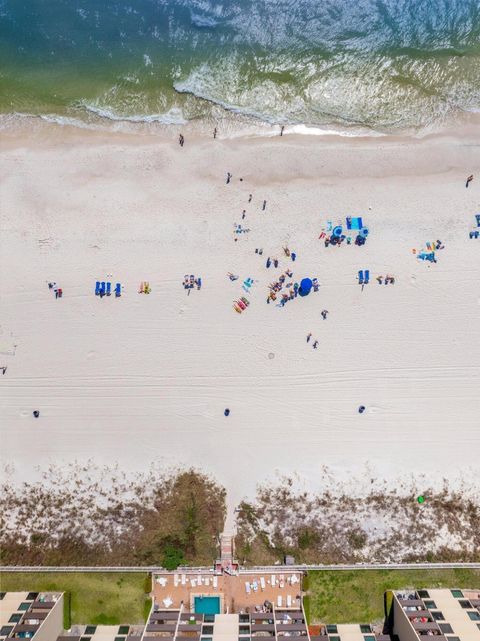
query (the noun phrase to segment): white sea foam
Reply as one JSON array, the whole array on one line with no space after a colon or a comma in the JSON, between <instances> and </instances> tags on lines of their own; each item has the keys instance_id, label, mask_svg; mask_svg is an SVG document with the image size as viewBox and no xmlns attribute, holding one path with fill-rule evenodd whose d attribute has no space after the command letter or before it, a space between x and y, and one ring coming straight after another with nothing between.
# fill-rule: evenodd
<instances>
[{"instance_id":1,"label":"white sea foam","mask_svg":"<svg viewBox=\"0 0 480 641\"><path fill-rule=\"evenodd\" d=\"M156 122L167 125L184 125L188 122L184 117L182 110L177 107L173 107L166 112L157 114L138 114L128 115L120 114L107 107L102 107L95 105L86 103L82 103L82 107L88 112L92 113L102 118L117 122L146 123L152 123Z\"/></svg>"},{"instance_id":2,"label":"white sea foam","mask_svg":"<svg viewBox=\"0 0 480 641\"><path fill-rule=\"evenodd\" d=\"M174 89L179 93L188 94L211 103L219 106L228 111L241 115L253 118L272 124L278 123L278 119L268 114L264 113L238 105L229 103L220 99L211 96L194 83L187 80L174 83Z\"/></svg>"},{"instance_id":3,"label":"white sea foam","mask_svg":"<svg viewBox=\"0 0 480 641\"><path fill-rule=\"evenodd\" d=\"M146 67L153 66L153 63L149 55L147 54L145 54L143 55L144 63Z\"/></svg>"},{"instance_id":4,"label":"white sea foam","mask_svg":"<svg viewBox=\"0 0 480 641\"><path fill-rule=\"evenodd\" d=\"M332 135L346 137L382 137L388 135L378 131L367 129L357 128L347 129L333 128L326 129L304 124L298 124L290 127L288 129L285 133L290 133L302 135L325 136Z\"/></svg>"},{"instance_id":5,"label":"white sea foam","mask_svg":"<svg viewBox=\"0 0 480 641\"><path fill-rule=\"evenodd\" d=\"M218 23L214 18L207 16L196 14L192 12L191 15L191 21L194 26L201 28L211 28L215 27Z\"/></svg>"},{"instance_id":6,"label":"white sea foam","mask_svg":"<svg viewBox=\"0 0 480 641\"><path fill-rule=\"evenodd\" d=\"M78 118L76 118L54 114L43 114L38 117L43 120L47 122L63 126L69 126L76 127L84 129L96 129L98 128L95 124L84 121Z\"/></svg>"}]
</instances>

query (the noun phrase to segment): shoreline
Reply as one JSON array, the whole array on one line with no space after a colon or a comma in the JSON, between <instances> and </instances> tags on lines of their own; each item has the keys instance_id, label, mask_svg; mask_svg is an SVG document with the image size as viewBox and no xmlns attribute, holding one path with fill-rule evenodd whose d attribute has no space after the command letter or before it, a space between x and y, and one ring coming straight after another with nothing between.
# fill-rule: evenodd
<instances>
[{"instance_id":1,"label":"shoreline","mask_svg":"<svg viewBox=\"0 0 480 641\"><path fill-rule=\"evenodd\" d=\"M215 120L188 121L184 124L164 124L156 122L137 122L126 119L112 120L100 117L90 122L68 117L14 113L10 114L0 114L0 131L4 140L21 139L26 136L30 140L37 137L61 136L79 142L83 137L92 136L111 141L116 137L123 138L125 142L135 137L135 145L149 141L153 143L175 141L181 131L188 139L196 142L213 138L213 130L216 125ZM407 143L412 145L428 143L437 140L463 140L480 145L480 113L473 112L463 114L462 122L451 122L435 132L379 132L360 128L361 132L325 126L302 124L286 124L283 136L280 136L280 126L247 118L236 121L226 119L227 127L222 130L222 118L218 126L217 142L239 142L257 140L267 140L277 137L314 140L323 145L336 144L356 144L361 143L374 145ZM58 117L60 121L50 120Z\"/></svg>"}]
</instances>

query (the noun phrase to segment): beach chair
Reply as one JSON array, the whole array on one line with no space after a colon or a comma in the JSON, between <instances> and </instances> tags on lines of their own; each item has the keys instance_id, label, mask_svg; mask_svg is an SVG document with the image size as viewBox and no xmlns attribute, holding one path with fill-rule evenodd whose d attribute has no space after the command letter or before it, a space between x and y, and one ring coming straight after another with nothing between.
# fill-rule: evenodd
<instances>
[{"instance_id":1,"label":"beach chair","mask_svg":"<svg viewBox=\"0 0 480 641\"><path fill-rule=\"evenodd\" d=\"M108 282L106 284L106 295L109 296L111 295L111 284L112 283Z\"/></svg>"},{"instance_id":2,"label":"beach chair","mask_svg":"<svg viewBox=\"0 0 480 641\"><path fill-rule=\"evenodd\" d=\"M273 574L271 576L271 583L272 587L275 587L276 581L276 576L277 575Z\"/></svg>"},{"instance_id":3,"label":"beach chair","mask_svg":"<svg viewBox=\"0 0 480 641\"><path fill-rule=\"evenodd\" d=\"M119 283L117 283L115 287L115 297L120 297L121 295L121 284Z\"/></svg>"},{"instance_id":4,"label":"beach chair","mask_svg":"<svg viewBox=\"0 0 480 641\"><path fill-rule=\"evenodd\" d=\"M358 273L358 278L359 284L364 284L364 277L363 270L359 270Z\"/></svg>"},{"instance_id":5,"label":"beach chair","mask_svg":"<svg viewBox=\"0 0 480 641\"><path fill-rule=\"evenodd\" d=\"M213 576L212 582L214 590L215 589L217 589L218 585L218 580L217 576Z\"/></svg>"},{"instance_id":6,"label":"beach chair","mask_svg":"<svg viewBox=\"0 0 480 641\"><path fill-rule=\"evenodd\" d=\"M245 586L246 594L250 594L251 589L250 588L250 584L247 580L245 583Z\"/></svg>"},{"instance_id":7,"label":"beach chair","mask_svg":"<svg viewBox=\"0 0 480 641\"><path fill-rule=\"evenodd\" d=\"M98 296L100 293L101 285L100 281L96 281L95 291L95 295Z\"/></svg>"},{"instance_id":8,"label":"beach chair","mask_svg":"<svg viewBox=\"0 0 480 641\"><path fill-rule=\"evenodd\" d=\"M480 227L480 214L477 214L475 215L477 226Z\"/></svg>"},{"instance_id":9,"label":"beach chair","mask_svg":"<svg viewBox=\"0 0 480 641\"><path fill-rule=\"evenodd\" d=\"M182 574L181 579L181 585L184 586L186 585L186 575L184 574Z\"/></svg>"},{"instance_id":10,"label":"beach chair","mask_svg":"<svg viewBox=\"0 0 480 641\"><path fill-rule=\"evenodd\" d=\"M254 580L252 584L253 591L256 592L258 591L258 584L256 580Z\"/></svg>"},{"instance_id":11,"label":"beach chair","mask_svg":"<svg viewBox=\"0 0 480 641\"><path fill-rule=\"evenodd\" d=\"M202 281L201 277L198 277L197 282L197 289L200 290L202 285Z\"/></svg>"},{"instance_id":12,"label":"beach chair","mask_svg":"<svg viewBox=\"0 0 480 641\"><path fill-rule=\"evenodd\" d=\"M210 582L210 578L209 577L205 577L204 582L205 586L209 586Z\"/></svg>"},{"instance_id":13,"label":"beach chair","mask_svg":"<svg viewBox=\"0 0 480 641\"><path fill-rule=\"evenodd\" d=\"M203 582L202 577L201 575L198 575L197 578L198 585L202 585Z\"/></svg>"},{"instance_id":14,"label":"beach chair","mask_svg":"<svg viewBox=\"0 0 480 641\"><path fill-rule=\"evenodd\" d=\"M327 232L331 232L333 227L332 221L327 221L327 225L326 230Z\"/></svg>"},{"instance_id":15,"label":"beach chair","mask_svg":"<svg viewBox=\"0 0 480 641\"><path fill-rule=\"evenodd\" d=\"M277 597L277 607L282 607L282 597L283 596L279 595Z\"/></svg>"},{"instance_id":16,"label":"beach chair","mask_svg":"<svg viewBox=\"0 0 480 641\"><path fill-rule=\"evenodd\" d=\"M266 590L265 589L265 581L264 577L261 577L260 580L260 586L262 591Z\"/></svg>"},{"instance_id":17,"label":"beach chair","mask_svg":"<svg viewBox=\"0 0 480 641\"><path fill-rule=\"evenodd\" d=\"M292 605L292 599L291 595L287 595L286 600L286 605L287 607L291 607Z\"/></svg>"},{"instance_id":18,"label":"beach chair","mask_svg":"<svg viewBox=\"0 0 480 641\"><path fill-rule=\"evenodd\" d=\"M369 270L365 270L365 273L364 284L368 284L369 282Z\"/></svg>"},{"instance_id":19,"label":"beach chair","mask_svg":"<svg viewBox=\"0 0 480 641\"><path fill-rule=\"evenodd\" d=\"M100 287L99 295L102 297L105 295L106 287L106 286L105 282L101 282Z\"/></svg>"}]
</instances>

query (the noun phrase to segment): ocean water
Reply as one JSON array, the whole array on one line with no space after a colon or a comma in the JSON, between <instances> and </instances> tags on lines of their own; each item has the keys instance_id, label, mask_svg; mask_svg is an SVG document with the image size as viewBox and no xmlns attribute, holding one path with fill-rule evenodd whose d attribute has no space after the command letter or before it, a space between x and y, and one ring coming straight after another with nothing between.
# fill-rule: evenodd
<instances>
[{"instance_id":1,"label":"ocean water","mask_svg":"<svg viewBox=\"0 0 480 641\"><path fill-rule=\"evenodd\" d=\"M419 133L435 131L462 118L465 113L480 111L480 0L0 0L0 114L38 115L48 120L81 126L128 123L178 127L198 123L233 130L236 122L250 122L265 130L279 124L352 133Z\"/></svg>"}]
</instances>

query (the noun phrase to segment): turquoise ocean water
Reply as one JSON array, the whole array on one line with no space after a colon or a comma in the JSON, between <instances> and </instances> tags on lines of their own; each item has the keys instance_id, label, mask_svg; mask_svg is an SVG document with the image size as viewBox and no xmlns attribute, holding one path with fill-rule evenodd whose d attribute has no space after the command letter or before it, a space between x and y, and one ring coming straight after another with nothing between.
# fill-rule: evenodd
<instances>
[{"instance_id":1,"label":"turquoise ocean water","mask_svg":"<svg viewBox=\"0 0 480 641\"><path fill-rule=\"evenodd\" d=\"M480 0L26 0L0 0L0 114L31 114L60 122L85 123L154 123L181 125L190 121L208 123L246 121L260 124L294 124L352 132L428 132L437 130L466 113L480 111Z\"/></svg>"}]
</instances>

